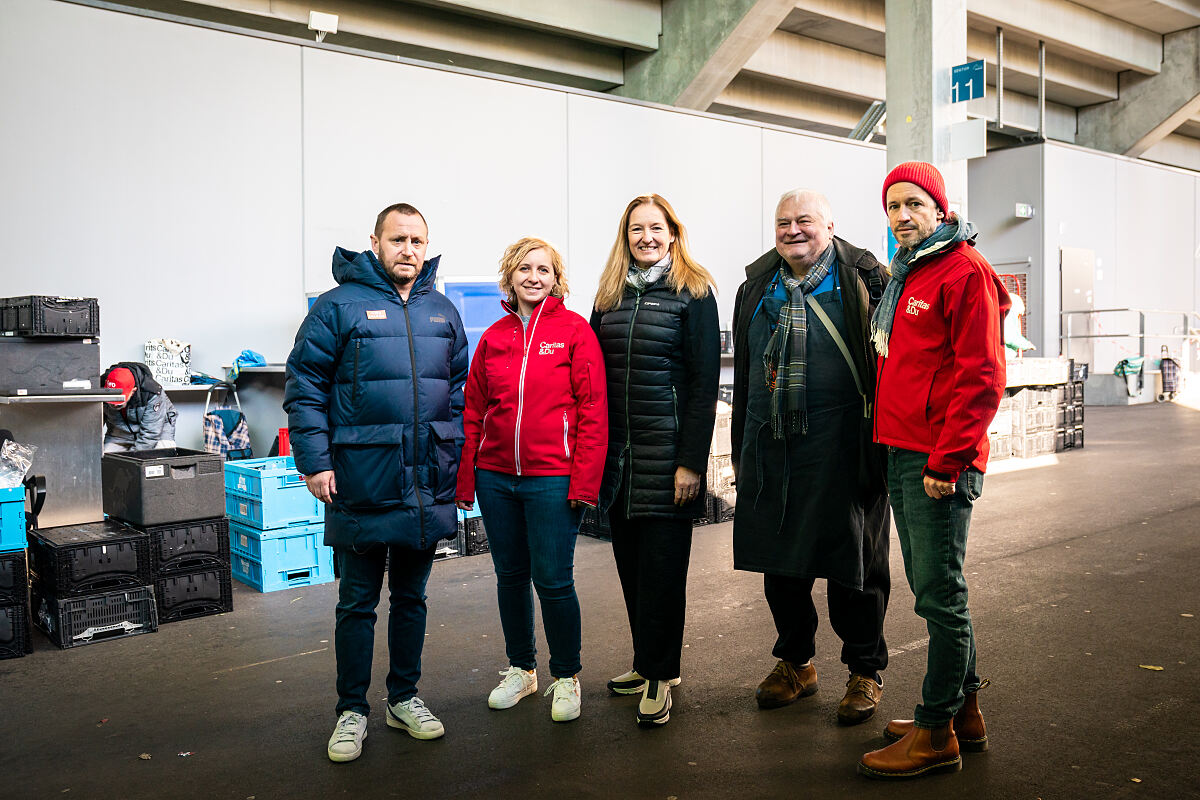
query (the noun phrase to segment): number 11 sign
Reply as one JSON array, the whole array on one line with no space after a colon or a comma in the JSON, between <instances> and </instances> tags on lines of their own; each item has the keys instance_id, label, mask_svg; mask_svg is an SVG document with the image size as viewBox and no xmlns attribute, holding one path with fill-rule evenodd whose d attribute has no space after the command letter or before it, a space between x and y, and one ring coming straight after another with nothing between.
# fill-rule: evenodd
<instances>
[{"instance_id":1,"label":"number 11 sign","mask_svg":"<svg viewBox=\"0 0 1200 800\"><path fill-rule=\"evenodd\" d=\"M956 103L985 97L985 83L984 60L979 60L952 67L951 73L952 83L951 102Z\"/></svg>"}]
</instances>

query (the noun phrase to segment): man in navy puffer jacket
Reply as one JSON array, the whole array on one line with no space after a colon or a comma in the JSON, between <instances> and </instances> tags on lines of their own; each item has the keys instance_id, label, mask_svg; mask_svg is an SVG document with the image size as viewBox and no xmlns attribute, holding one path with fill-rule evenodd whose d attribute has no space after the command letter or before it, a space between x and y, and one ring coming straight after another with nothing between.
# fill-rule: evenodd
<instances>
[{"instance_id":1,"label":"man in navy puffer jacket","mask_svg":"<svg viewBox=\"0 0 1200 800\"><path fill-rule=\"evenodd\" d=\"M434 288L438 257L424 261L429 232L423 216L412 205L396 204L379 213L369 252L358 253L335 248L332 273L340 285L318 298L300 328L288 363L284 406L288 414L290 440L297 467L314 496L326 503L325 544L333 546L340 576L335 632L339 720L327 748L329 758L340 763L358 758L367 729L366 720L376 613L387 557L390 600L388 627L389 655L387 724L422 740L442 737L445 728L416 695L426 623L425 590L438 540L456 535L455 487L463 435L463 390L468 366L466 334L455 306Z\"/></svg>"}]
</instances>

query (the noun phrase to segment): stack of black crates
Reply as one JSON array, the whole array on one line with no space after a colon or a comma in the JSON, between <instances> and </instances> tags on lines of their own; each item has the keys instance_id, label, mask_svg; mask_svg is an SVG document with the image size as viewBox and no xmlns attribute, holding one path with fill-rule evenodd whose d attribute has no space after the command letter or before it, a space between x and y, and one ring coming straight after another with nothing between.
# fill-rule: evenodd
<instances>
[{"instance_id":1,"label":"stack of black crates","mask_svg":"<svg viewBox=\"0 0 1200 800\"><path fill-rule=\"evenodd\" d=\"M12 396L46 394L88 393L100 389L99 310L96 298L75 298L29 295L0 299L0 394ZM25 488L0 489L0 659L19 657L31 651L30 627L31 615L29 587L31 554L27 559L26 545ZM21 431L14 431L19 440Z\"/></svg>"},{"instance_id":2,"label":"stack of black crates","mask_svg":"<svg viewBox=\"0 0 1200 800\"><path fill-rule=\"evenodd\" d=\"M105 454L102 460L103 503L106 515L122 522L125 533L141 537L147 556L147 584L157 607L158 622L164 623L232 611L232 594L229 529L225 513L223 456L178 448Z\"/></svg>"},{"instance_id":3,"label":"stack of black crates","mask_svg":"<svg viewBox=\"0 0 1200 800\"><path fill-rule=\"evenodd\" d=\"M1080 448L1084 447L1084 382L1080 380L1073 380L1055 388L1057 396L1055 435L1055 452L1061 452L1068 449Z\"/></svg>"},{"instance_id":4,"label":"stack of black crates","mask_svg":"<svg viewBox=\"0 0 1200 800\"><path fill-rule=\"evenodd\" d=\"M111 520L31 530L28 535L30 569L30 593L34 624L43 631L54 644L64 649L111 639L155 632L159 626L151 580L146 534Z\"/></svg>"}]
</instances>

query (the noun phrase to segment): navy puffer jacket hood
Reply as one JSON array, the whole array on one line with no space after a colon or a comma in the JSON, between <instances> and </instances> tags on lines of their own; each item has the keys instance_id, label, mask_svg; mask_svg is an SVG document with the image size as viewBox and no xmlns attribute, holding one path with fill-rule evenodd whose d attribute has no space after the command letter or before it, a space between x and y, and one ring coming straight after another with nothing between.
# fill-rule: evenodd
<instances>
[{"instance_id":1,"label":"navy puffer jacket hood","mask_svg":"<svg viewBox=\"0 0 1200 800\"><path fill-rule=\"evenodd\" d=\"M381 542L426 550L457 531L454 491L462 440L463 387L467 371L467 339L456 307L434 288L439 257L428 259L405 302L399 295L374 254L336 248L333 257L333 275L340 285L319 297L302 324L288 362L284 406L288 414L290 439L298 470L305 476L332 469L336 480L334 503L326 509L325 544L362 549Z\"/></svg>"}]
</instances>

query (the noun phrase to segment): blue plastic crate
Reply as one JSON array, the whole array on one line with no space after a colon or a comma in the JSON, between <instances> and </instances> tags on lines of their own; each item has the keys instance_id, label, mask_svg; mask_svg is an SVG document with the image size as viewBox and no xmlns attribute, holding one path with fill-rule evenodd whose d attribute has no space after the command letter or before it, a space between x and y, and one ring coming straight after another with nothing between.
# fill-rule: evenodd
<instances>
[{"instance_id":1,"label":"blue plastic crate","mask_svg":"<svg viewBox=\"0 0 1200 800\"><path fill-rule=\"evenodd\" d=\"M231 563L233 578L264 593L300 586L322 584L333 581L333 550L322 544L324 529L323 523L263 531L231 521L230 526Z\"/></svg>"},{"instance_id":2,"label":"blue plastic crate","mask_svg":"<svg viewBox=\"0 0 1200 800\"><path fill-rule=\"evenodd\" d=\"M26 548L25 497L25 490L24 485L7 489L0 489L0 552L22 549Z\"/></svg>"},{"instance_id":3,"label":"blue plastic crate","mask_svg":"<svg viewBox=\"0 0 1200 800\"><path fill-rule=\"evenodd\" d=\"M267 530L290 526L305 526L324 521L324 506L309 492L302 476L296 471L293 458L289 456L225 462L226 513L231 520L262 530Z\"/></svg>"}]
</instances>

